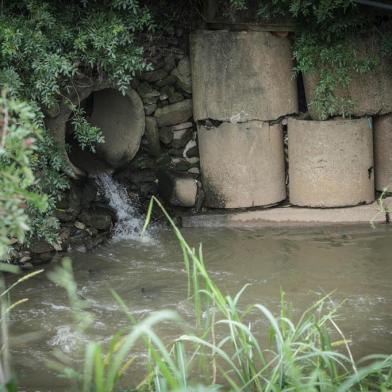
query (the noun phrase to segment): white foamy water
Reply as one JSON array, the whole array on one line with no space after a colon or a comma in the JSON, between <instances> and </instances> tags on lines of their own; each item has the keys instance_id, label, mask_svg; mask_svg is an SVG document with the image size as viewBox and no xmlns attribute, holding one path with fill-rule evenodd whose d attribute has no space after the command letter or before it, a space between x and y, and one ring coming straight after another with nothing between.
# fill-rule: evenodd
<instances>
[{"instance_id":1,"label":"white foamy water","mask_svg":"<svg viewBox=\"0 0 392 392\"><path fill-rule=\"evenodd\" d=\"M61 326L57 328L54 336L50 339L48 343L50 346L54 346L59 348L65 353L71 353L80 343L83 339L82 336L72 329L71 326L65 325L66 326Z\"/></svg>"},{"instance_id":2,"label":"white foamy water","mask_svg":"<svg viewBox=\"0 0 392 392\"><path fill-rule=\"evenodd\" d=\"M149 233L145 233L141 236L142 229L144 224L144 219L138 213L125 188L113 178L110 174L104 173L100 173L95 176L96 181L100 189L108 200L110 205L116 212L118 220L114 229L113 238L115 240L135 240L143 242L148 242L152 241L151 235Z\"/></svg>"}]
</instances>

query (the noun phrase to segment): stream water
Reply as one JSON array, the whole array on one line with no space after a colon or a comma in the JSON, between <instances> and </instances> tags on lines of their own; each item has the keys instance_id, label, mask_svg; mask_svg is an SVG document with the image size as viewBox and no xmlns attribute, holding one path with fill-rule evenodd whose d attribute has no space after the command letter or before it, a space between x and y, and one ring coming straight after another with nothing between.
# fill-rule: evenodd
<instances>
[{"instance_id":1,"label":"stream water","mask_svg":"<svg viewBox=\"0 0 392 392\"><path fill-rule=\"evenodd\" d=\"M295 230L230 230L190 229L182 231L192 245L203 244L206 265L212 277L225 292L234 294L246 284L251 283L242 300L243 304L262 303L276 311L279 305L281 287L285 291L289 302L293 304L294 317L319 298L331 292L334 304L344 302L339 311L338 323L347 338L351 339L354 356L358 358L371 353L392 353L392 264L391 260L392 242L392 229L386 225L373 229L369 226L358 227L318 228ZM114 332L127 325L126 318L108 290L113 287L132 310L136 317L143 317L151 311L161 309L175 309L187 319L192 320L192 305L186 298L187 281L178 243L170 229L155 229L149 240L139 241L135 234L123 237L119 231L115 240L89 253L71 252L79 294L90 302L90 310L95 316L95 322L86 335L80 336L74 333L71 324L71 314L65 292L47 280L45 274L26 282L13 293L13 299L29 298L28 302L15 309L12 314L11 330L13 338L29 333L31 338L13 345L13 364L18 371L20 391L64 391L69 389L69 382L56 376L56 372L47 369L44 362L52 357L54 348L73 357L76 363L81 360L83 344L90 339L107 343ZM168 326L162 325L159 333L168 338L176 336L177 332ZM129 381L134 381L135 374L131 374ZM53 269L56 264L50 264L47 269ZM142 358L143 353L134 353Z\"/></svg>"}]
</instances>

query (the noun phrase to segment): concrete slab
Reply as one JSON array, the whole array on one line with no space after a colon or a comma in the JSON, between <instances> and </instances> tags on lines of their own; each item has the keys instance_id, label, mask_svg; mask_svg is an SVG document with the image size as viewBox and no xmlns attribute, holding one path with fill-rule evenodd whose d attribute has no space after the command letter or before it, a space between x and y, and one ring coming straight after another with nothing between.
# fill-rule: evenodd
<instances>
[{"instance_id":1,"label":"concrete slab","mask_svg":"<svg viewBox=\"0 0 392 392\"><path fill-rule=\"evenodd\" d=\"M182 217L182 226L186 228L207 227L248 227L257 228L290 227L301 227L351 224L381 224L386 223L386 214L380 207L376 201L375 203L353 207L328 209L312 208L304 208L288 206L257 210L229 212L224 213L212 212L196 215Z\"/></svg>"}]
</instances>

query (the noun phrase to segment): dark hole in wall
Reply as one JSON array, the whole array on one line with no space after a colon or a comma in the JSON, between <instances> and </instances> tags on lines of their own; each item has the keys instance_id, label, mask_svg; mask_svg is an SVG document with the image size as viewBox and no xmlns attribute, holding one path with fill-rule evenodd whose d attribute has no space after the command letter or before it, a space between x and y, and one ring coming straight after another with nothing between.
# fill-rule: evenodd
<instances>
[{"instance_id":1,"label":"dark hole in wall","mask_svg":"<svg viewBox=\"0 0 392 392\"><path fill-rule=\"evenodd\" d=\"M299 111L303 113L305 113L308 111L308 107L306 99L304 84L302 72L297 75L297 85L298 99Z\"/></svg>"},{"instance_id":2,"label":"dark hole in wall","mask_svg":"<svg viewBox=\"0 0 392 392\"><path fill-rule=\"evenodd\" d=\"M95 153L89 150L88 148L82 149L76 137L72 123L73 117L72 115L66 125L66 140L68 155L73 164L80 169L89 174L96 174L96 173L112 171L112 168L101 158ZM94 92L91 95L81 102L81 107L84 111L87 119L87 121L93 112L94 100Z\"/></svg>"},{"instance_id":3,"label":"dark hole in wall","mask_svg":"<svg viewBox=\"0 0 392 392\"><path fill-rule=\"evenodd\" d=\"M288 147L288 126L285 124L283 124L283 134L284 150L285 170L285 183L286 187L287 201L289 197L289 166Z\"/></svg>"},{"instance_id":4,"label":"dark hole in wall","mask_svg":"<svg viewBox=\"0 0 392 392\"><path fill-rule=\"evenodd\" d=\"M222 121L217 120L209 118L204 120L200 120L196 123L198 123L198 125L203 126L206 128L217 128L224 122Z\"/></svg>"}]
</instances>

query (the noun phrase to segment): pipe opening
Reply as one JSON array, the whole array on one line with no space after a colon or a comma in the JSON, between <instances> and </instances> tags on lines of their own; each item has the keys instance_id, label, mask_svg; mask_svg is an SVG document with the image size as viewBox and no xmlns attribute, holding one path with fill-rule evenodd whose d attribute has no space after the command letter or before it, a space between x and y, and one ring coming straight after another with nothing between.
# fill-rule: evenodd
<instances>
[{"instance_id":1,"label":"pipe opening","mask_svg":"<svg viewBox=\"0 0 392 392\"><path fill-rule=\"evenodd\" d=\"M101 129L105 140L104 142L96 146L96 153L91 152L86 147L84 150L79 146L72 123L72 116L67 122L65 139L67 144L67 151L70 161L78 168L82 170L89 175L95 175L102 172L112 172L126 164L133 159L139 149L141 138L144 132L145 122L145 117L143 105L141 100L137 93L133 90L129 90L125 96L118 91L112 88L107 88L99 91L92 92L81 104L86 114L87 120L93 125Z\"/></svg>"}]
</instances>

